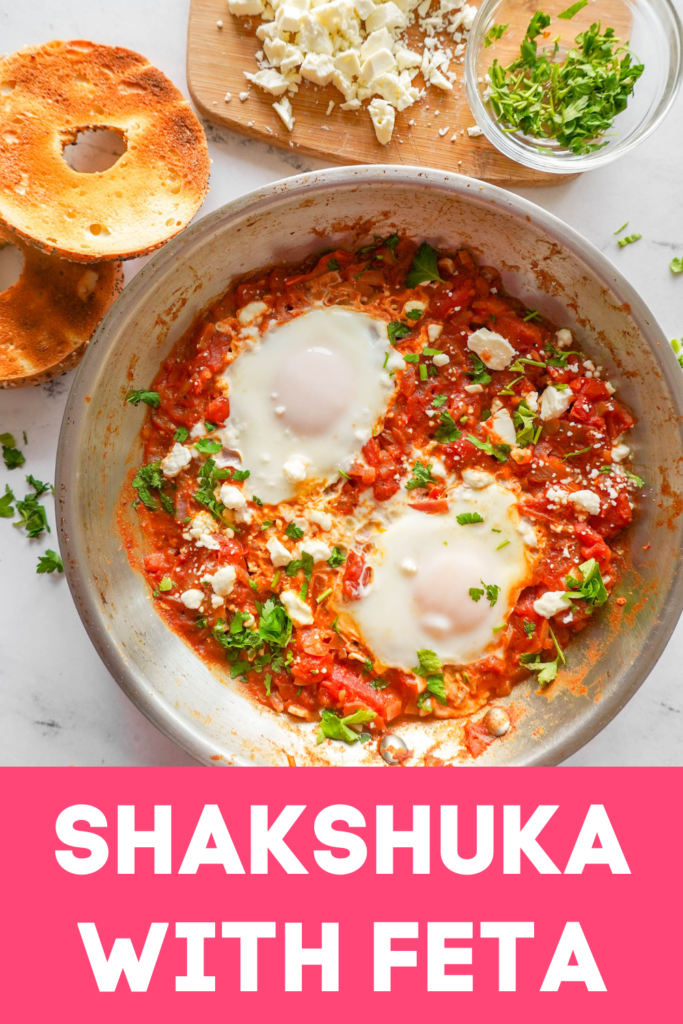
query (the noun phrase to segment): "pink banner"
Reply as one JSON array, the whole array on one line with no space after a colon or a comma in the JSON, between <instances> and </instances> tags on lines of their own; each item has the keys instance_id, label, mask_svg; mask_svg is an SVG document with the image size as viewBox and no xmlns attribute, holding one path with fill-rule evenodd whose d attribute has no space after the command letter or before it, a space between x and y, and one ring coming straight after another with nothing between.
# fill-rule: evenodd
<instances>
[{"instance_id":1,"label":"pink banner","mask_svg":"<svg viewBox=\"0 0 683 1024\"><path fill-rule=\"evenodd\" d=\"M198 769L3 769L2 915L3 1017L9 1021L131 1022L240 1019L251 1022L376 1020L376 1014L442 1021L472 1014L479 1021L599 1022L668 1019L679 1012L681 882L680 857L683 835L678 798L681 769L493 769L253 771L239 768L221 772Z\"/></svg>"}]
</instances>

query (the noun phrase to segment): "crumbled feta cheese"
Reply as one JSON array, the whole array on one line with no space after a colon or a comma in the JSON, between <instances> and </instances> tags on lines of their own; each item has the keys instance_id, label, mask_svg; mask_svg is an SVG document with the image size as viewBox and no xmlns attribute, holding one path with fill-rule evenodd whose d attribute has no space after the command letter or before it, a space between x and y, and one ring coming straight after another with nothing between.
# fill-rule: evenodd
<instances>
[{"instance_id":1,"label":"crumbled feta cheese","mask_svg":"<svg viewBox=\"0 0 683 1024\"><path fill-rule=\"evenodd\" d=\"M432 357L433 364L437 367L441 367L449 364L450 358L448 354L444 353L440 353Z\"/></svg>"},{"instance_id":2,"label":"crumbled feta cheese","mask_svg":"<svg viewBox=\"0 0 683 1024\"><path fill-rule=\"evenodd\" d=\"M201 590L192 588L187 590L180 595L180 601L189 609L198 610L204 598L204 592Z\"/></svg>"},{"instance_id":3,"label":"crumbled feta cheese","mask_svg":"<svg viewBox=\"0 0 683 1024\"><path fill-rule=\"evenodd\" d=\"M386 100L375 98L370 103L368 108L374 126L377 139L382 145L387 145L391 139L395 122L395 110Z\"/></svg>"},{"instance_id":4,"label":"crumbled feta cheese","mask_svg":"<svg viewBox=\"0 0 683 1024\"><path fill-rule=\"evenodd\" d=\"M548 421L559 417L568 409L574 397L573 392L568 388L564 390L559 390L551 385L546 387L542 394L540 404L540 418L544 421Z\"/></svg>"},{"instance_id":5,"label":"crumbled feta cheese","mask_svg":"<svg viewBox=\"0 0 683 1024\"><path fill-rule=\"evenodd\" d=\"M525 399L530 410L534 412L538 412L538 394L536 391L532 391L525 396Z\"/></svg>"},{"instance_id":6,"label":"crumbled feta cheese","mask_svg":"<svg viewBox=\"0 0 683 1024\"><path fill-rule=\"evenodd\" d=\"M401 570L408 575L413 575L417 573L418 567L416 563L413 559L407 557L402 560L400 564Z\"/></svg>"},{"instance_id":7,"label":"crumbled feta cheese","mask_svg":"<svg viewBox=\"0 0 683 1024\"><path fill-rule=\"evenodd\" d=\"M333 523L332 517L326 512L315 509L312 509L306 512L306 516L309 521L319 526L322 531L327 532L331 530Z\"/></svg>"},{"instance_id":8,"label":"crumbled feta cheese","mask_svg":"<svg viewBox=\"0 0 683 1024\"><path fill-rule=\"evenodd\" d=\"M265 8L263 0L228 0L228 5L230 13L239 17L246 16L253 16L262 14Z\"/></svg>"},{"instance_id":9,"label":"crumbled feta cheese","mask_svg":"<svg viewBox=\"0 0 683 1024\"><path fill-rule=\"evenodd\" d=\"M237 510L242 508L247 504L247 500L242 490L229 483L224 483L220 489L219 496L220 500L225 507L232 510Z\"/></svg>"},{"instance_id":10,"label":"crumbled feta cheese","mask_svg":"<svg viewBox=\"0 0 683 1024\"><path fill-rule=\"evenodd\" d=\"M483 129L476 125L475 126L471 126L467 128L467 132L469 137L475 138L481 136L483 133Z\"/></svg>"},{"instance_id":11,"label":"crumbled feta cheese","mask_svg":"<svg viewBox=\"0 0 683 1024\"><path fill-rule=\"evenodd\" d=\"M217 570L215 574L203 576L203 581L209 582L214 593L223 598L229 596L233 589L236 578L236 571L233 565L228 565Z\"/></svg>"},{"instance_id":12,"label":"crumbled feta cheese","mask_svg":"<svg viewBox=\"0 0 683 1024\"><path fill-rule=\"evenodd\" d=\"M469 394L478 394L483 392L483 387L478 384L464 385L464 390Z\"/></svg>"},{"instance_id":13,"label":"crumbled feta cheese","mask_svg":"<svg viewBox=\"0 0 683 1024\"><path fill-rule=\"evenodd\" d=\"M272 564L277 568L286 566L293 559L293 555L277 538L273 537L266 542L266 547L269 552Z\"/></svg>"},{"instance_id":14,"label":"crumbled feta cheese","mask_svg":"<svg viewBox=\"0 0 683 1024\"><path fill-rule=\"evenodd\" d=\"M427 307L427 302L416 300L410 300L404 304L402 314L405 318L410 313L416 311L423 313Z\"/></svg>"},{"instance_id":15,"label":"crumbled feta cheese","mask_svg":"<svg viewBox=\"0 0 683 1024\"><path fill-rule=\"evenodd\" d=\"M280 595L283 606L294 624L298 626L305 626L313 623L313 615L308 605L292 590L284 590Z\"/></svg>"},{"instance_id":16,"label":"crumbled feta cheese","mask_svg":"<svg viewBox=\"0 0 683 1024\"><path fill-rule=\"evenodd\" d=\"M299 544L299 557L304 553L309 554L313 559L314 563L325 561L331 556L331 548L320 539L310 539Z\"/></svg>"},{"instance_id":17,"label":"crumbled feta cheese","mask_svg":"<svg viewBox=\"0 0 683 1024\"><path fill-rule=\"evenodd\" d=\"M546 498L551 503L565 505L568 499L568 492L559 486L551 485L546 489Z\"/></svg>"},{"instance_id":18,"label":"crumbled feta cheese","mask_svg":"<svg viewBox=\"0 0 683 1024\"><path fill-rule=\"evenodd\" d=\"M489 473L484 471L472 469L466 469L462 471L462 481L470 488L478 490L488 487L493 481L493 476Z\"/></svg>"},{"instance_id":19,"label":"crumbled feta cheese","mask_svg":"<svg viewBox=\"0 0 683 1024\"><path fill-rule=\"evenodd\" d=\"M538 548L538 540L531 521L525 517L522 517L516 529L527 546L531 548Z\"/></svg>"},{"instance_id":20,"label":"crumbled feta cheese","mask_svg":"<svg viewBox=\"0 0 683 1024\"><path fill-rule=\"evenodd\" d=\"M222 606L225 602L224 598L216 594L211 594L211 605L214 610Z\"/></svg>"},{"instance_id":21,"label":"crumbled feta cheese","mask_svg":"<svg viewBox=\"0 0 683 1024\"><path fill-rule=\"evenodd\" d=\"M549 619L560 612L569 609L572 603L570 598L566 596L566 592L558 591L549 591L534 602L533 607L536 613L544 618Z\"/></svg>"},{"instance_id":22,"label":"crumbled feta cheese","mask_svg":"<svg viewBox=\"0 0 683 1024\"><path fill-rule=\"evenodd\" d=\"M512 418L508 410L504 408L496 412L491 421L491 427L503 443L513 445L516 443L516 432Z\"/></svg>"},{"instance_id":23,"label":"crumbled feta cheese","mask_svg":"<svg viewBox=\"0 0 683 1024\"><path fill-rule=\"evenodd\" d=\"M191 450L176 442L168 453L161 461L161 467L163 475L167 478L172 478L177 476L192 460Z\"/></svg>"},{"instance_id":24,"label":"crumbled feta cheese","mask_svg":"<svg viewBox=\"0 0 683 1024\"><path fill-rule=\"evenodd\" d=\"M507 368L516 354L515 350L506 338L485 328L480 328L469 336L467 344L469 349L475 352L487 367L497 372Z\"/></svg>"},{"instance_id":25,"label":"crumbled feta cheese","mask_svg":"<svg viewBox=\"0 0 683 1024\"><path fill-rule=\"evenodd\" d=\"M290 84L285 76L274 69L270 68L266 68L256 73L244 72L246 78L263 90L275 96L280 96L286 92Z\"/></svg>"},{"instance_id":26,"label":"crumbled feta cheese","mask_svg":"<svg viewBox=\"0 0 683 1024\"><path fill-rule=\"evenodd\" d=\"M427 330L428 340L431 342L435 342L440 336L443 330L443 326L438 324L429 324Z\"/></svg>"},{"instance_id":27,"label":"crumbled feta cheese","mask_svg":"<svg viewBox=\"0 0 683 1024\"><path fill-rule=\"evenodd\" d=\"M586 490L579 490L569 494L569 499L576 509L584 511L591 515L595 515L599 514L601 507L600 497L593 491L585 489Z\"/></svg>"},{"instance_id":28,"label":"crumbled feta cheese","mask_svg":"<svg viewBox=\"0 0 683 1024\"><path fill-rule=\"evenodd\" d=\"M202 547L209 550L220 550L220 544L216 537L209 533L202 533L195 541L195 547Z\"/></svg>"},{"instance_id":29,"label":"crumbled feta cheese","mask_svg":"<svg viewBox=\"0 0 683 1024\"><path fill-rule=\"evenodd\" d=\"M564 349L569 347L573 342L573 336L571 331L565 327L556 332L556 344L559 349Z\"/></svg>"},{"instance_id":30,"label":"crumbled feta cheese","mask_svg":"<svg viewBox=\"0 0 683 1024\"><path fill-rule=\"evenodd\" d=\"M611 454L612 462L619 463L625 460L630 454L630 447L622 443L620 443L611 448Z\"/></svg>"},{"instance_id":31,"label":"crumbled feta cheese","mask_svg":"<svg viewBox=\"0 0 683 1024\"><path fill-rule=\"evenodd\" d=\"M303 459L294 457L285 462L283 466L283 472L287 480L291 483L296 483L301 482L306 478L307 472L307 465Z\"/></svg>"},{"instance_id":32,"label":"crumbled feta cheese","mask_svg":"<svg viewBox=\"0 0 683 1024\"><path fill-rule=\"evenodd\" d=\"M237 318L241 324L246 325L251 323L262 316L268 309L267 304L259 300L249 303L237 311Z\"/></svg>"}]
</instances>

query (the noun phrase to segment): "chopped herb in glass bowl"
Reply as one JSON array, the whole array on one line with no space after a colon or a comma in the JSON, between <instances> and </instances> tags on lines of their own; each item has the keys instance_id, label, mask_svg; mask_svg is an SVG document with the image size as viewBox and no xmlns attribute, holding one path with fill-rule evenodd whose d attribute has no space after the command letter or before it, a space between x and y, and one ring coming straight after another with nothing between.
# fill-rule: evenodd
<instances>
[{"instance_id":1,"label":"chopped herb in glass bowl","mask_svg":"<svg viewBox=\"0 0 683 1024\"><path fill-rule=\"evenodd\" d=\"M681 26L670 0L578 0L569 7L566 0L539 1L538 9L520 0L484 0L472 29L466 53L467 95L474 119L487 138L508 157L534 169L554 173L573 173L606 164L644 139L661 122L676 95L681 80Z\"/></svg>"}]
</instances>

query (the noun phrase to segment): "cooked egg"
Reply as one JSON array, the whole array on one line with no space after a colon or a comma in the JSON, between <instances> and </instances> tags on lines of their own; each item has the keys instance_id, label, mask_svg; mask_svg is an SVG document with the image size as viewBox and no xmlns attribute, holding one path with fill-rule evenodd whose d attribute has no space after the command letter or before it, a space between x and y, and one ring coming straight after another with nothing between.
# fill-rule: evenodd
<instances>
[{"instance_id":1,"label":"cooked egg","mask_svg":"<svg viewBox=\"0 0 683 1024\"><path fill-rule=\"evenodd\" d=\"M394 354L388 341L386 324L367 315L337 307L315 309L289 321L266 330L252 348L240 354L226 372L231 413L226 427L218 433L225 446L239 452L243 466L251 471L250 487L262 501L272 504L291 498L305 481L316 481L324 485L338 477L339 469L346 469L371 435L376 422L386 408L393 383L388 371L391 366L386 357Z\"/></svg>"},{"instance_id":2,"label":"cooked egg","mask_svg":"<svg viewBox=\"0 0 683 1024\"><path fill-rule=\"evenodd\" d=\"M449 513L433 516L408 507L376 537L367 563L372 567L372 579L359 600L339 605L348 625L384 664L409 670L417 664L417 650L432 649L444 664L467 665L496 647L499 627L504 626L522 588L529 583L535 558L535 535L530 546L519 531L520 517L514 492L494 481L477 489L461 484L449 496ZM477 512L484 523L458 524L457 515ZM496 591L487 592L487 586L500 588Z\"/></svg>"}]
</instances>

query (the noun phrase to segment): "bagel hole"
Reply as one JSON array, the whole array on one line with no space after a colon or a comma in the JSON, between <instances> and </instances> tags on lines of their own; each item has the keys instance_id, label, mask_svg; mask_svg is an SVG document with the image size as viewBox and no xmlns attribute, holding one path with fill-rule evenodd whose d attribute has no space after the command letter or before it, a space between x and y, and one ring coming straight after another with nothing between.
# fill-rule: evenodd
<instances>
[{"instance_id":1,"label":"bagel hole","mask_svg":"<svg viewBox=\"0 0 683 1024\"><path fill-rule=\"evenodd\" d=\"M95 173L105 171L112 167L127 150L126 140L118 131L107 128L100 129L86 129L79 131L75 142L66 146L63 151L63 156L67 164L74 170L80 173Z\"/></svg>"},{"instance_id":2,"label":"bagel hole","mask_svg":"<svg viewBox=\"0 0 683 1024\"><path fill-rule=\"evenodd\" d=\"M16 246L10 243L0 243L0 293L4 292L17 283L23 271L25 260L22 251Z\"/></svg>"}]
</instances>

